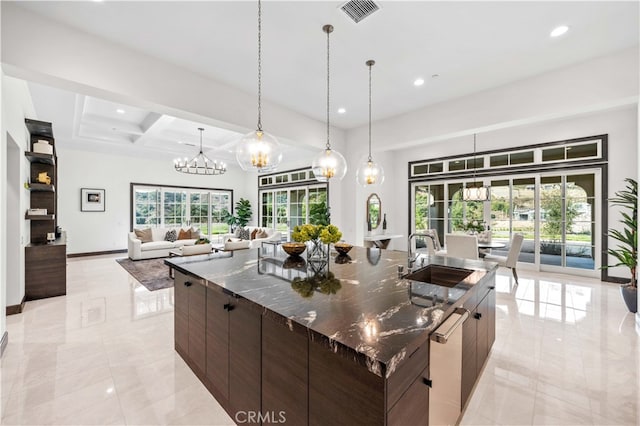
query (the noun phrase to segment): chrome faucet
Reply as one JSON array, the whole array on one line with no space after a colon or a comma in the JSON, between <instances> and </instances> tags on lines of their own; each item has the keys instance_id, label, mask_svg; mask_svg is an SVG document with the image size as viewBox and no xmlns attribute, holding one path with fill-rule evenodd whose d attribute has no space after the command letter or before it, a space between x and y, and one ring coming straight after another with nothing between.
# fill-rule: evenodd
<instances>
[{"instance_id":1,"label":"chrome faucet","mask_svg":"<svg viewBox=\"0 0 640 426\"><path fill-rule=\"evenodd\" d=\"M427 237L431 239L432 240L434 249L435 249L436 245L436 241L433 235L429 234L421 233L411 233L408 238L408 268L411 269L412 265L412 263L416 260L417 260L418 255L416 252L415 256L416 257L412 256L412 239L416 237Z\"/></svg>"}]
</instances>

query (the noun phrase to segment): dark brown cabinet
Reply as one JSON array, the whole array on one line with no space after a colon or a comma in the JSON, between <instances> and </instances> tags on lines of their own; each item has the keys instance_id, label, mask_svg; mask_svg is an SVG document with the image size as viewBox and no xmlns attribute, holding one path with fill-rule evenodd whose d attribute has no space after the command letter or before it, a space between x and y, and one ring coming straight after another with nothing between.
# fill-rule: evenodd
<instances>
[{"instance_id":1,"label":"dark brown cabinet","mask_svg":"<svg viewBox=\"0 0 640 426\"><path fill-rule=\"evenodd\" d=\"M227 295L221 287L213 286L207 287L204 280L175 270L174 282L175 300L175 348L195 373L230 414L240 411L259 413L261 406L261 311L253 304L244 299Z\"/></svg>"},{"instance_id":2,"label":"dark brown cabinet","mask_svg":"<svg viewBox=\"0 0 640 426\"><path fill-rule=\"evenodd\" d=\"M306 328L295 323L285 324L283 320L263 317L262 326L262 409L263 413L269 413L270 417L264 424L276 423L282 418L278 415L282 412L286 419L286 423L296 425L308 424L308 360L309 342Z\"/></svg>"},{"instance_id":3,"label":"dark brown cabinet","mask_svg":"<svg viewBox=\"0 0 640 426\"><path fill-rule=\"evenodd\" d=\"M229 400L229 314L228 310L229 304L229 296L223 293L222 289L218 288L207 288L206 347L206 384L217 399Z\"/></svg>"},{"instance_id":4,"label":"dark brown cabinet","mask_svg":"<svg viewBox=\"0 0 640 426\"><path fill-rule=\"evenodd\" d=\"M230 297L230 304L228 308L229 316L229 402L231 409L235 412L242 411L259 413L261 408L261 311L257 306L243 298Z\"/></svg>"},{"instance_id":5,"label":"dark brown cabinet","mask_svg":"<svg viewBox=\"0 0 640 426\"><path fill-rule=\"evenodd\" d=\"M429 400L428 369L425 369L414 381L403 395L401 399L392 407L387 416L387 424L395 426L407 426L428 425L429 419Z\"/></svg>"},{"instance_id":6,"label":"dark brown cabinet","mask_svg":"<svg viewBox=\"0 0 640 426\"><path fill-rule=\"evenodd\" d=\"M483 368L495 339L495 293L494 280L490 280L488 284L479 290L476 298L471 299L463 306L471 312L470 318L463 324L463 346L462 369L462 393L461 397L462 405L466 405L475 384Z\"/></svg>"},{"instance_id":7,"label":"dark brown cabinet","mask_svg":"<svg viewBox=\"0 0 640 426\"><path fill-rule=\"evenodd\" d=\"M25 119L25 124L30 134L30 151L24 153L30 164L30 177L27 189L30 191L30 209L46 210L46 214L32 214L28 210L25 214L25 219L30 221L30 242L25 248L25 300L31 300L57 296L66 295L66 235L57 233L57 160L51 123L29 119ZM52 149L52 154L33 152L35 144L45 140ZM45 175L50 179L49 183L38 182L40 174ZM55 241L47 242L47 234L52 234L56 236Z\"/></svg>"},{"instance_id":8,"label":"dark brown cabinet","mask_svg":"<svg viewBox=\"0 0 640 426\"><path fill-rule=\"evenodd\" d=\"M175 337L175 348L183 357L198 377L203 379L205 374L205 327L206 305L206 288L203 284L201 279L188 275L176 272L174 285L175 291L175 325L174 329Z\"/></svg>"}]
</instances>

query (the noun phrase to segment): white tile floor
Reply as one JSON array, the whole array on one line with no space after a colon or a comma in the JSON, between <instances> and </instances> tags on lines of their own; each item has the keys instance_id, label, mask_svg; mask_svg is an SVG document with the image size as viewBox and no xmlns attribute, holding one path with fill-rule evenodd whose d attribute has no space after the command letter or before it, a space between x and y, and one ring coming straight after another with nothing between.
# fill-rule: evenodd
<instances>
[{"instance_id":1,"label":"white tile floor","mask_svg":"<svg viewBox=\"0 0 640 426\"><path fill-rule=\"evenodd\" d=\"M69 259L67 296L26 303L25 313L7 317L9 345L1 361L0 404L2 424L205 424L234 424L173 350L173 289L150 292L136 282L114 261L115 256ZM462 420L463 425L515 424L630 425L640 424L638 411L640 347L634 316L627 313L616 286L578 277L521 272L521 284L515 288L507 270L500 270L497 281L497 336L491 355Z\"/></svg>"}]
</instances>

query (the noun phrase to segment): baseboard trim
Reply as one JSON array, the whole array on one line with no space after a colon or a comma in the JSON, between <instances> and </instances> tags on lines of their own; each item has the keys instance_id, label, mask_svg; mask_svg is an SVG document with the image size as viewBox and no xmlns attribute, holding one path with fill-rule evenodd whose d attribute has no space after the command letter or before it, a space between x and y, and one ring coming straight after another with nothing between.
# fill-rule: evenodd
<instances>
[{"instance_id":1,"label":"baseboard trim","mask_svg":"<svg viewBox=\"0 0 640 426\"><path fill-rule=\"evenodd\" d=\"M19 314L23 312L26 301L26 293L20 304L7 306L6 309L6 315L8 316L10 315Z\"/></svg>"},{"instance_id":2,"label":"baseboard trim","mask_svg":"<svg viewBox=\"0 0 640 426\"><path fill-rule=\"evenodd\" d=\"M127 253L128 249L119 249L117 250L102 251L96 252L91 252L79 253L67 254L67 258L84 257L102 255L114 254L123 253Z\"/></svg>"},{"instance_id":3,"label":"baseboard trim","mask_svg":"<svg viewBox=\"0 0 640 426\"><path fill-rule=\"evenodd\" d=\"M4 351L8 344L8 333L9 332L5 331L2 336L1 340L0 341L0 358L1 358L4 352Z\"/></svg>"},{"instance_id":4,"label":"baseboard trim","mask_svg":"<svg viewBox=\"0 0 640 426\"><path fill-rule=\"evenodd\" d=\"M608 276L602 281L608 282L621 284L625 284L630 282L630 278L626 278L613 276Z\"/></svg>"}]
</instances>

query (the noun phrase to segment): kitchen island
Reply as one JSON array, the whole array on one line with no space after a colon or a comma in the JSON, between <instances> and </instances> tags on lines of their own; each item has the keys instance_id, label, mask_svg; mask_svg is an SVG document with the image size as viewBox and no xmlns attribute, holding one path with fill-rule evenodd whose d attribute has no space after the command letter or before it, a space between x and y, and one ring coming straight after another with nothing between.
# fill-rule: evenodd
<instances>
[{"instance_id":1,"label":"kitchen island","mask_svg":"<svg viewBox=\"0 0 640 426\"><path fill-rule=\"evenodd\" d=\"M318 275L303 259L288 258L281 248L272 246L265 250L255 249L164 260L175 270L175 348L203 383L237 423L344 424L427 424L429 416L429 358L430 334L457 309L468 309L471 319L464 323L461 383L461 406L467 400L487 357L495 335L495 264L459 259L436 257L426 258L425 265L440 265L453 270L467 269L468 275L451 287L409 280L399 274L398 265L407 266L406 252L354 247L348 256L332 256Z\"/></svg>"}]
</instances>

